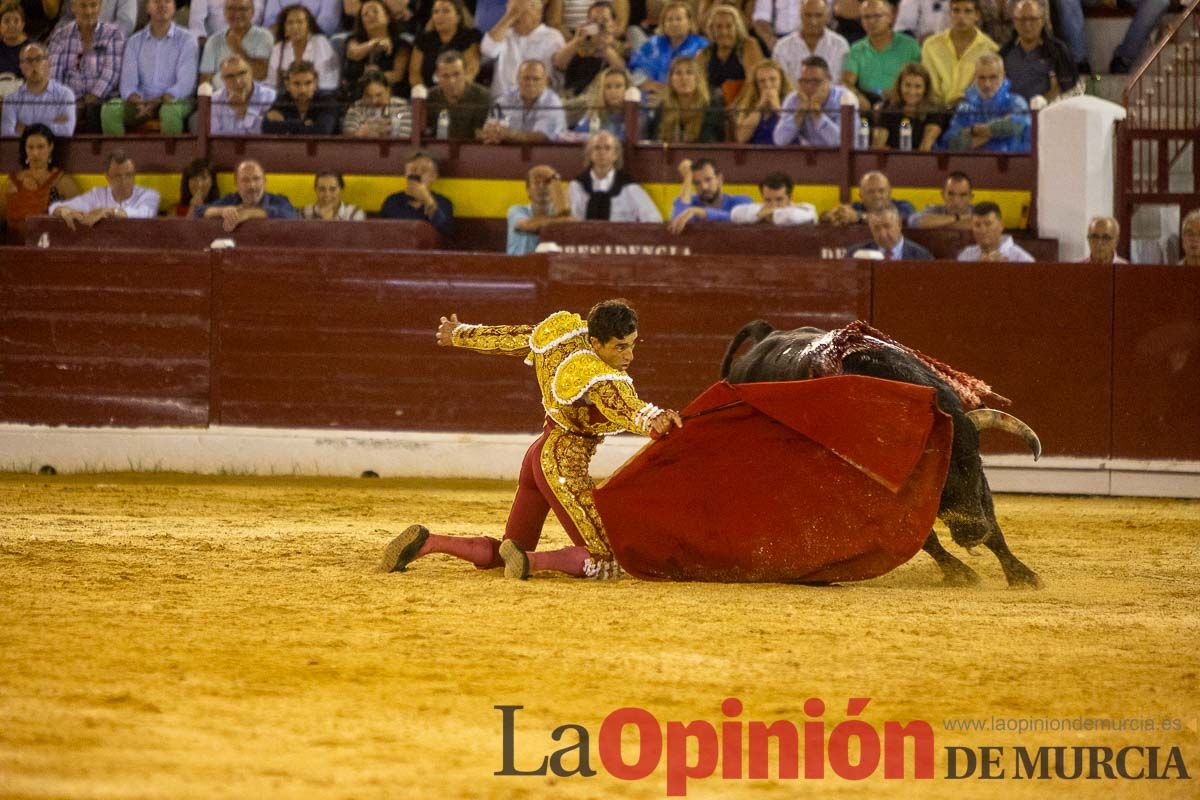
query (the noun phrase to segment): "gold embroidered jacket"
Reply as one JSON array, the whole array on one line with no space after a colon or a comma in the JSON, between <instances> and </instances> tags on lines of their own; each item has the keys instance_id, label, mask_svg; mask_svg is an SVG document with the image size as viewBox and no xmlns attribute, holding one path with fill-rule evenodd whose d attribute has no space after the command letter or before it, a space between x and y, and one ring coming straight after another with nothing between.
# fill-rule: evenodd
<instances>
[{"instance_id":1,"label":"gold embroidered jacket","mask_svg":"<svg viewBox=\"0 0 1200 800\"><path fill-rule=\"evenodd\" d=\"M649 432L649 423L663 410L638 398L629 374L606 365L589 347L586 322L577 314L560 310L535 326L504 326L460 325L453 330L453 345L480 352L522 357L534 368L546 413L556 424L569 431L587 436L606 435L626 430L645 435ZM602 420L594 419L589 407L597 409L603 416Z\"/></svg>"}]
</instances>

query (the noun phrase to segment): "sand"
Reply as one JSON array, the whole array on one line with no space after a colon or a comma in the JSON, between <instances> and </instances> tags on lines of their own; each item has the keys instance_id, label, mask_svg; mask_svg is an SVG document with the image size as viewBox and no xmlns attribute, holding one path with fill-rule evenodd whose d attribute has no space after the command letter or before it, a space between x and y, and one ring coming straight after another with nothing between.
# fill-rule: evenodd
<instances>
[{"instance_id":1,"label":"sand","mask_svg":"<svg viewBox=\"0 0 1200 800\"><path fill-rule=\"evenodd\" d=\"M128 474L42 477L8 474L0 481L0 797L76 798L622 798L667 796L665 766L642 780L618 780L600 763L598 740L603 719L620 707L643 707L659 721L722 723L721 701L736 696L745 709L733 719L804 723L807 698L824 700L826 735L845 719L848 698L872 698L859 717L881 731L885 720L929 722L936 742L933 780L904 780L840 778L827 763L823 780L697 778L686 783L688 798L791 797L817 792L850 797L1200 797L1200 619L1200 501L999 496L996 507L1012 548L1047 584L1041 591L1009 590L992 555L963 556L984 578L979 588L949 589L924 553L882 579L836 587L581 582L542 574L522 583L440 556L421 560L403 575L374 572L381 546L413 520L445 533L493 533L501 528L513 487L507 483ZM1192 780L1015 780L1015 746L1161 747L1160 766L1176 746ZM546 755L579 741L576 728L554 742L550 731L569 722L587 729L592 777L494 776L504 762L499 705L514 705L515 766L529 771ZM947 730L944 719L993 719L1154 720L1155 730L1010 732ZM947 747L1002 746L1003 780L947 779ZM561 528L550 524L544 545L566 544ZM626 759L636 761L634 728L626 728ZM578 749L562 759L568 769L578 765ZM1144 768L1144 750L1128 763Z\"/></svg>"}]
</instances>

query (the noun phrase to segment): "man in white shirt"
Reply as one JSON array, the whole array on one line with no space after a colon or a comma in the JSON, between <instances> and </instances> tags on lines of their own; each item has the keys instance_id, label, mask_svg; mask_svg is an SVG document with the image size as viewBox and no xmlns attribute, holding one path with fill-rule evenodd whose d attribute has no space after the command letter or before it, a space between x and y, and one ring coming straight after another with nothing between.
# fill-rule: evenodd
<instances>
[{"instance_id":1,"label":"man in white shirt","mask_svg":"<svg viewBox=\"0 0 1200 800\"><path fill-rule=\"evenodd\" d=\"M1014 243L1012 237L1003 234L1003 224L999 207L994 202L987 201L975 204L972 217L972 231L976 244L966 247L958 256L957 260L967 262L991 261L996 262L1034 262L1032 255Z\"/></svg>"},{"instance_id":2,"label":"man in white shirt","mask_svg":"<svg viewBox=\"0 0 1200 800\"><path fill-rule=\"evenodd\" d=\"M552 85L557 85L552 72L554 55L565 46L565 40L561 32L542 23L542 0L508 0L508 4L504 15L483 38L481 44L481 54L486 59L495 59L496 65L491 86L493 98L498 98L517 87L518 69L524 61L535 60L543 63Z\"/></svg>"},{"instance_id":3,"label":"man in white shirt","mask_svg":"<svg viewBox=\"0 0 1200 800\"><path fill-rule=\"evenodd\" d=\"M602 130L592 134L585 145L585 160L590 167L568 185L568 194L572 216L582 220L604 220L614 222L662 223L662 215L645 190L624 170L620 168L621 144L611 132Z\"/></svg>"},{"instance_id":4,"label":"man in white shirt","mask_svg":"<svg viewBox=\"0 0 1200 800\"><path fill-rule=\"evenodd\" d=\"M520 86L503 94L497 101L501 114L500 119L489 118L479 133L479 139L487 145L508 142L539 143L555 140L566 128L565 114L561 100L549 87L546 66L540 60L528 60L520 65L518 82Z\"/></svg>"},{"instance_id":5,"label":"man in white shirt","mask_svg":"<svg viewBox=\"0 0 1200 800\"><path fill-rule=\"evenodd\" d=\"M135 184L136 168L131 158L123 150L115 150L106 157L106 172L107 186L95 188L70 200L57 202L50 206L49 213L64 220L69 228L75 231L77 222L90 228L102 219L153 218L158 214L160 199L158 192Z\"/></svg>"},{"instance_id":6,"label":"man in white shirt","mask_svg":"<svg viewBox=\"0 0 1200 800\"><path fill-rule=\"evenodd\" d=\"M831 82L836 85L841 83L843 62L849 51L849 43L844 37L828 28L831 12L825 0L804 0L801 9L799 30L778 40L773 49L773 57L793 82L798 81L803 61L813 55L822 57L828 66Z\"/></svg>"},{"instance_id":7,"label":"man in white shirt","mask_svg":"<svg viewBox=\"0 0 1200 800\"><path fill-rule=\"evenodd\" d=\"M817 223L817 213L814 205L804 202L796 203L792 201L793 180L787 175L779 171L768 175L760 183L759 188L763 199L763 203L748 203L733 207L730 212L730 220L736 224L751 224L762 223L779 226L791 226Z\"/></svg>"},{"instance_id":8,"label":"man in white shirt","mask_svg":"<svg viewBox=\"0 0 1200 800\"><path fill-rule=\"evenodd\" d=\"M1088 255L1080 259L1078 263L1110 264L1124 264L1129 262L1116 254L1116 247L1118 243L1120 234L1120 226L1116 219L1106 216L1095 216L1089 222L1087 230L1087 243L1089 250Z\"/></svg>"}]
</instances>

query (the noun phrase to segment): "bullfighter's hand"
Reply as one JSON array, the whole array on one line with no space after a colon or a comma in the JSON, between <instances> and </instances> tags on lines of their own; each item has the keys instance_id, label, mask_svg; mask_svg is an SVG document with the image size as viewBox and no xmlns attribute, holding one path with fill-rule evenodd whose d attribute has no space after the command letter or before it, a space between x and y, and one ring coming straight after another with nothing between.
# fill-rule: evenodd
<instances>
[{"instance_id":1,"label":"bullfighter's hand","mask_svg":"<svg viewBox=\"0 0 1200 800\"><path fill-rule=\"evenodd\" d=\"M455 328L461 324L457 318L456 314L452 313L449 318L442 316L436 334L436 339L439 346L453 346L453 339L452 335Z\"/></svg>"}]
</instances>

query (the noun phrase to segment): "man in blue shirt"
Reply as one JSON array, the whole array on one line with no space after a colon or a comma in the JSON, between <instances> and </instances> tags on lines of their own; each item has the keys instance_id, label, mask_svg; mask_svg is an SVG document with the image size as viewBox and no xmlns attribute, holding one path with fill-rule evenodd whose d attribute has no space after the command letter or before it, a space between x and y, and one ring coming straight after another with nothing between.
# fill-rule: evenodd
<instances>
[{"instance_id":1,"label":"man in blue shirt","mask_svg":"<svg viewBox=\"0 0 1200 800\"><path fill-rule=\"evenodd\" d=\"M44 124L60 137L70 137L74 132L76 121L75 96L70 88L50 78L50 63L45 46L39 43L30 43L20 51L19 64L24 80L21 86L4 100L0 129L0 136L19 136L27 126L39 123Z\"/></svg>"},{"instance_id":2,"label":"man in blue shirt","mask_svg":"<svg viewBox=\"0 0 1200 800\"><path fill-rule=\"evenodd\" d=\"M819 56L811 56L803 60L796 89L785 98L773 135L774 144L782 146L795 144L821 147L838 147L841 139L841 107L843 103L855 106L852 124L856 130L859 123L857 102L848 88L831 85L830 72L827 62Z\"/></svg>"},{"instance_id":3,"label":"man in blue shirt","mask_svg":"<svg viewBox=\"0 0 1200 800\"><path fill-rule=\"evenodd\" d=\"M191 97L195 89L199 52L195 35L174 23L175 0L149 0L149 24L129 39L124 50L120 81L120 97L107 102L100 113L104 135L124 135L127 127L137 127L152 119L159 119L163 135L181 135L192 107Z\"/></svg>"},{"instance_id":4,"label":"man in blue shirt","mask_svg":"<svg viewBox=\"0 0 1200 800\"><path fill-rule=\"evenodd\" d=\"M682 160L678 168L682 180L680 193L673 203L671 217L667 225L670 233L680 234L691 220L699 220L729 222L730 212L735 206L753 202L750 197L743 195L730 195L723 192L723 176L713 161L703 157L694 163L689 159Z\"/></svg>"},{"instance_id":5,"label":"man in blue shirt","mask_svg":"<svg viewBox=\"0 0 1200 800\"><path fill-rule=\"evenodd\" d=\"M514 205L507 211L507 231L506 254L511 255L522 255L534 252L540 242L540 230L545 224L573 219L566 184L554 168L547 165L535 165L528 173L526 184L529 203Z\"/></svg>"},{"instance_id":6,"label":"man in blue shirt","mask_svg":"<svg viewBox=\"0 0 1200 800\"><path fill-rule=\"evenodd\" d=\"M422 220L429 223L444 237L449 237L453 234L454 216L453 204L447 197L432 191L432 185L438 178L437 164L427 152L419 151L409 157L405 164L406 190L390 195L384 202L380 211L380 217L390 219Z\"/></svg>"},{"instance_id":7,"label":"man in blue shirt","mask_svg":"<svg viewBox=\"0 0 1200 800\"><path fill-rule=\"evenodd\" d=\"M265 192L265 173L260 163L252 159L246 159L238 164L235 171L237 191L197 210L197 216L204 218L222 218L224 231L231 232L248 219L299 219L299 214L286 196Z\"/></svg>"}]
</instances>

